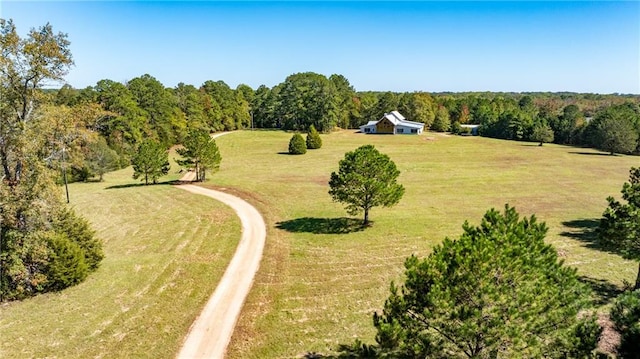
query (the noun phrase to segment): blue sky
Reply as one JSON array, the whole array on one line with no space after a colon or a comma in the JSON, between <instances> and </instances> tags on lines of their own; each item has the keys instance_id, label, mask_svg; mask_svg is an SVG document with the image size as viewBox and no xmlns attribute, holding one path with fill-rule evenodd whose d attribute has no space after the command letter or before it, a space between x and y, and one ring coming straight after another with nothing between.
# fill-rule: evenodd
<instances>
[{"instance_id":1,"label":"blue sky","mask_svg":"<svg viewBox=\"0 0 640 359\"><path fill-rule=\"evenodd\" d=\"M292 73L311 71L326 75L343 74L358 91L565 91L607 93L640 93L640 1L523 2L438 2L424 1L402 2L335 2L207 1L185 2L155 1L0 1L0 17L13 19L21 34L49 22L55 30L68 33L75 64L66 79L74 87L83 88L105 78L123 82L148 72L170 88L181 82L198 86L207 80L223 80L233 88L243 82L256 89L259 85L275 86Z\"/></svg>"}]
</instances>

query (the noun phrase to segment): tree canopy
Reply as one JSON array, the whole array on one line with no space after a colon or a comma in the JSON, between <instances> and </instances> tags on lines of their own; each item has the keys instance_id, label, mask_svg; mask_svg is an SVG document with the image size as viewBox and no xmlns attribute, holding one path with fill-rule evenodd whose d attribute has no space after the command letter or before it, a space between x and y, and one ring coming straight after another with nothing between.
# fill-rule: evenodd
<instances>
[{"instance_id":1,"label":"tree canopy","mask_svg":"<svg viewBox=\"0 0 640 359\"><path fill-rule=\"evenodd\" d=\"M395 164L386 154L382 154L372 145L364 145L351 152L346 153L344 159L339 162L339 172L332 172L329 184L330 188L329 193L334 201L344 203L349 214L354 215L364 211L364 224L369 224L369 212L373 207L380 206L389 207L397 204L404 194L404 187L396 182L400 173Z\"/></svg>"},{"instance_id":2,"label":"tree canopy","mask_svg":"<svg viewBox=\"0 0 640 359\"><path fill-rule=\"evenodd\" d=\"M213 172L218 171L221 161L221 156L219 150L215 141L206 130L194 129L189 132L184 141L183 145L184 147L177 150L178 154L184 158L177 161L181 166L194 167L196 174L196 181L200 181L204 182L206 179L206 171Z\"/></svg>"},{"instance_id":3,"label":"tree canopy","mask_svg":"<svg viewBox=\"0 0 640 359\"><path fill-rule=\"evenodd\" d=\"M599 113L593 121L590 140L593 146L602 150L609 152L613 155L615 153L621 153L625 154L632 153L638 145L639 134L634 125L640 122L639 116L627 107L623 106L621 107L611 107Z\"/></svg>"},{"instance_id":4,"label":"tree canopy","mask_svg":"<svg viewBox=\"0 0 640 359\"><path fill-rule=\"evenodd\" d=\"M480 225L475 227L465 222L462 236L453 240L447 238L424 260L412 255L405 262L405 280L401 286L391 285L391 294L385 303L383 312L374 314L374 325L377 331L375 347L358 344L341 348L345 353L367 351L377 357L446 357L450 358L543 357L583 357L595 349L600 330L593 317L580 312L586 307L589 297L587 289L579 282L575 269L563 265L553 247L544 243L547 227L533 216L521 218L514 208L507 205L502 213L493 209L486 212Z\"/></svg>"},{"instance_id":5,"label":"tree canopy","mask_svg":"<svg viewBox=\"0 0 640 359\"><path fill-rule=\"evenodd\" d=\"M136 179L141 178L147 186L150 181L155 185L160 177L168 173L170 166L168 159L168 151L157 140L148 139L142 142L132 159L132 163L134 171L133 178Z\"/></svg>"},{"instance_id":6,"label":"tree canopy","mask_svg":"<svg viewBox=\"0 0 640 359\"><path fill-rule=\"evenodd\" d=\"M0 176L0 301L25 298L43 292L62 289L80 282L93 270L97 268L102 257L101 243L88 228L87 222L78 217L62 202L60 189L55 184L56 171L62 154L76 153L82 139L80 135L88 126L71 107L43 107L48 102L41 86L62 81L73 62L66 34L54 32L50 24L29 31L25 38L21 38L11 20L0 19L0 165L2 169Z\"/></svg>"},{"instance_id":7,"label":"tree canopy","mask_svg":"<svg viewBox=\"0 0 640 359\"><path fill-rule=\"evenodd\" d=\"M607 198L608 206L604 212L597 230L599 241L605 247L622 254L625 258L640 261L640 168L631 167L630 172L629 182L624 183L621 192L623 201L619 201L611 197ZM640 289L640 262L635 285L634 289Z\"/></svg>"}]
</instances>

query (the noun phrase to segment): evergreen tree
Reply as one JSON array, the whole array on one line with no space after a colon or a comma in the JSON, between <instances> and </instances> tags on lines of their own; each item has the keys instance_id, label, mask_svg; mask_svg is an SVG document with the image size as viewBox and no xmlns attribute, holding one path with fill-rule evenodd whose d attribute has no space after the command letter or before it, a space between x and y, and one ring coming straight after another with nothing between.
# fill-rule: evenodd
<instances>
[{"instance_id":1,"label":"evergreen tree","mask_svg":"<svg viewBox=\"0 0 640 359\"><path fill-rule=\"evenodd\" d=\"M49 288L53 290L59 290L79 283L87 277L89 270L88 266L85 260L84 253L80 246L71 240L65 234L52 234L48 239L51 250L51 259L48 268L48 273L47 283Z\"/></svg>"},{"instance_id":2,"label":"evergreen tree","mask_svg":"<svg viewBox=\"0 0 640 359\"><path fill-rule=\"evenodd\" d=\"M206 171L213 172L218 171L221 161L221 156L219 150L215 141L207 131L195 129L188 132L183 144L184 148L177 150L178 154L184 158L177 161L181 166L194 167L196 174L196 181L200 181L204 182L206 179Z\"/></svg>"},{"instance_id":3,"label":"evergreen tree","mask_svg":"<svg viewBox=\"0 0 640 359\"><path fill-rule=\"evenodd\" d=\"M486 212L479 227L463 224L463 234L456 240L446 239L424 260L411 255L405 262L405 281L399 288L393 284L382 314L374 314L377 345L342 347L352 352L373 352L379 357L415 358L434 357L498 358L505 357L584 357L594 351L600 331L592 316L577 315L589 302L589 292L579 280L575 269L564 266L553 247L543 242L548 228L533 217L521 219L513 207L505 206L504 214L493 209Z\"/></svg>"},{"instance_id":4,"label":"evergreen tree","mask_svg":"<svg viewBox=\"0 0 640 359\"><path fill-rule=\"evenodd\" d=\"M318 149L322 147L322 140L318 132L313 125L311 125L308 132L306 140L306 148L309 149Z\"/></svg>"},{"instance_id":5,"label":"evergreen tree","mask_svg":"<svg viewBox=\"0 0 640 359\"><path fill-rule=\"evenodd\" d=\"M300 154L305 154L307 150L307 147L304 139L299 133L295 133L290 140L288 150L289 154L299 155Z\"/></svg>"},{"instance_id":6,"label":"evergreen tree","mask_svg":"<svg viewBox=\"0 0 640 359\"><path fill-rule=\"evenodd\" d=\"M629 259L640 260L640 168L631 167L629 182L625 183L621 191L624 203L616 200L612 197L607 197L608 205L604 212L597 230L599 241L605 247L622 254L625 258ZM640 289L640 262L639 267L634 289Z\"/></svg>"},{"instance_id":7,"label":"evergreen tree","mask_svg":"<svg viewBox=\"0 0 640 359\"><path fill-rule=\"evenodd\" d=\"M364 211L364 224L369 224L369 212L373 207L380 206L389 207L397 204L404 194L404 187L396 182L400 173L395 164L387 155L381 153L372 145L365 145L345 154L344 159L339 162L339 172L332 172L329 184L330 188L329 193L334 201L345 203L347 211L351 216Z\"/></svg>"},{"instance_id":8,"label":"evergreen tree","mask_svg":"<svg viewBox=\"0 0 640 359\"><path fill-rule=\"evenodd\" d=\"M640 358L640 290L636 290L632 292L626 292L617 298L610 312L610 317L616 329L621 336L620 344L617 349L617 353L620 358Z\"/></svg>"},{"instance_id":9,"label":"evergreen tree","mask_svg":"<svg viewBox=\"0 0 640 359\"><path fill-rule=\"evenodd\" d=\"M133 178L136 179L140 177L144 179L146 185L148 185L150 180L154 184L156 184L158 178L168 173L170 166L168 159L168 152L159 142L152 140L145 140L139 147L137 152L132 159L132 163L134 171Z\"/></svg>"}]
</instances>

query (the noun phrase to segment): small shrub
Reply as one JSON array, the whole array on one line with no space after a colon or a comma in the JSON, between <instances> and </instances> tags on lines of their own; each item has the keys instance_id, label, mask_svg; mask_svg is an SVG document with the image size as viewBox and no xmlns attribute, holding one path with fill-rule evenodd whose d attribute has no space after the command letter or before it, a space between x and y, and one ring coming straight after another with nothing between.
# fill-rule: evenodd
<instances>
[{"instance_id":1,"label":"small shrub","mask_svg":"<svg viewBox=\"0 0 640 359\"><path fill-rule=\"evenodd\" d=\"M53 224L53 228L56 233L66 236L70 240L78 245L82 251L87 265L90 271L97 269L104 256L102 248L102 242L96 237L94 232L89 226L88 222L83 218L78 216L71 210L65 208L59 212Z\"/></svg>"},{"instance_id":2,"label":"small shrub","mask_svg":"<svg viewBox=\"0 0 640 359\"><path fill-rule=\"evenodd\" d=\"M317 149L321 148L322 144L322 141L318 132L313 125L311 125L306 140L306 148L309 149Z\"/></svg>"},{"instance_id":3,"label":"small shrub","mask_svg":"<svg viewBox=\"0 0 640 359\"><path fill-rule=\"evenodd\" d=\"M52 251L48 271L48 285L51 290L60 290L79 283L83 281L89 273L89 269L85 259L83 251L80 246L72 241L64 234L54 233L49 233L48 236L50 247Z\"/></svg>"},{"instance_id":4,"label":"small shrub","mask_svg":"<svg viewBox=\"0 0 640 359\"><path fill-rule=\"evenodd\" d=\"M302 136L298 133L294 134L289 143L289 154L294 154L296 155L301 154L305 154L307 149L305 141Z\"/></svg>"}]
</instances>

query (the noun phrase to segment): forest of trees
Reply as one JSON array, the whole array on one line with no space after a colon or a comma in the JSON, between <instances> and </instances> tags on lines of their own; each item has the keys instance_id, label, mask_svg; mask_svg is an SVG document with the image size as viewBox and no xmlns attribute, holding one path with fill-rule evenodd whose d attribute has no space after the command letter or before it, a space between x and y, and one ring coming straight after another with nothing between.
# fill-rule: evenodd
<instances>
[{"instance_id":1,"label":"forest of trees","mask_svg":"<svg viewBox=\"0 0 640 359\"><path fill-rule=\"evenodd\" d=\"M119 166L128 165L135 148L146 138L154 139L166 147L182 142L189 130L205 130L211 132L249 128L274 128L305 132L313 125L319 132L328 132L338 128L357 128L371 120L379 119L386 111L398 110L411 120L424 123L432 131L456 131L460 124L480 124L480 135L511 140L544 142L593 147L612 153L640 153L640 95L556 93L497 93L357 92L344 76L336 74L329 76L309 72L290 75L281 83L271 88L263 85L254 90L243 83L234 89L222 81L206 81L199 87L182 83L169 89L151 75L146 74L123 83L105 79L90 87L78 90L66 85L58 90L47 90L51 111L67 111L74 114L87 130L103 137L111 150L116 152ZM105 151L105 147L86 142L70 154L70 163L76 180L101 173L95 159L95 151Z\"/></svg>"}]
</instances>

